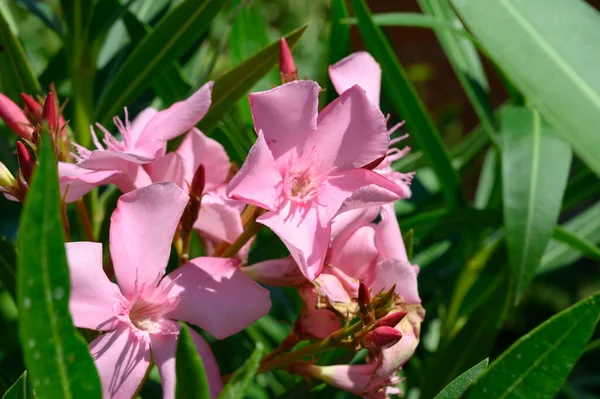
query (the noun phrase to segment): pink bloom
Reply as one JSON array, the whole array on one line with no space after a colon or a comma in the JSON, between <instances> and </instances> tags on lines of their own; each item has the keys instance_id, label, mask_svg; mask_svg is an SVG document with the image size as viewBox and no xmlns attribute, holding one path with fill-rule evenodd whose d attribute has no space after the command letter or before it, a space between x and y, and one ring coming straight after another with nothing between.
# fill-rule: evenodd
<instances>
[{"instance_id":1,"label":"pink bloom","mask_svg":"<svg viewBox=\"0 0 600 399\"><path fill-rule=\"evenodd\" d=\"M362 51L351 54L337 63L329 67L329 74L336 91L340 94L352 86L357 85L364 89L368 98L375 106L379 108L379 102L381 82L381 69L379 65L369 53ZM410 183L413 177L414 173L402 173L395 171L392 167L392 163L401 158L411 149L407 147L400 149L394 147L389 149L386 158L374 170L400 186L404 193L403 198L410 198L411 194ZM404 139L409 136L406 135L390 140L390 146ZM388 132L390 136L404 123L400 123L392 127Z\"/></svg>"},{"instance_id":2,"label":"pink bloom","mask_svg":"<svg viewBox=\"0 0 600 399\"><path fill-rule=\"evenodd\" d=\"M131 398L146 374L152 356L161 376L164 398L173 398L175 385L175 354L179 325L175 320L182 320L196 325L220 339L236 333L267 313L270 307L269 292L242 274L235 260L219 258L196 258L164 277L174 234L189 196L173 183L159 183L127 193L121 197L111 218L110 235L110 250L118 285L111 282L102 270L102 245L94 242L75 242L66 244L71 280L70 310L76 326L105 332L89 345L102 381L104 398ZM218 367L207 343L196 333L190 330L206 369L212 396L216 395L222 387Z\"/></svg>"},{"instance_id":3,"label":"pink bloom","mask_svg":"<svg viewBox=\"0 0 600 399\"><path fill-rule=\"evenodd\" d=\"M30 140L33 130L31 124L20 107L4 94L0 93L0 118L2 118L7 126L16 133L23 139Z\"/></svg>"},{"instance_id":4,"label":"pink bloom","mask_svg":"<svg viewBox=\"0 0 600 399\"><path fill-rule=\"evenodd\" d=\"M402 190L395 184L378 174L363 168L386 154L389 140L383 115L367 98L363 90L357 86L350 88L318 114L318 94L321 88L314 81L294 81L265 92L254 93L249 96L255 127L258 137L241 169L228 185L227 193L230 197L268 210L256 220L267 226L281 238L306 277L312 281L322 269L331 232L330 222L337 215L352 209L392 202L402 197Z\"/></svg>"}]
</instances>

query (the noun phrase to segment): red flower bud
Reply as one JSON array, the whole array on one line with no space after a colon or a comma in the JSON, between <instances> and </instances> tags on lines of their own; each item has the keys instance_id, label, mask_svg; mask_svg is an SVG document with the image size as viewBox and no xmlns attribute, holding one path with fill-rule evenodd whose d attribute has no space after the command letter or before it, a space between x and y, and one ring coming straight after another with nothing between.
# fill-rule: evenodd
<instances>
[{"instance_id":1,"label":"red flower bud","mask_svg":"<svg viewBox=\"0 0 600 399\"><path fill-rule=\"evenodd\" d=\"M399 342L402 337L401 332L391 327L387 326L381 326L383 327L378 327L366 334L364 338L365 343L369 348L376 349L385 349L390 347L394 345Z\"/></svg>"},{"instance_id":2,"label":"red flower bud","mask_svg":"<svg viewBox=\"0 0 600 399\"><path fill-rule=\"evenodd\" d=\"M21 98L26 108L32 115L36 115L41 118L42 107L34 98L29 95L25 93L21 93Z\"/></svg>"},{"instance_id":3,"label":"red flower bud","mask_svg":"<svg viewBox=\"0 0 600 399\"><path fill-rule=\"evenodd\" d=\"M200 164L196 170L192 180L190 190L191 190L191 194L199 198L203 193L205 186L205 169L203 164Z\"/></svg>"},{"instance_id":4,"label":"red flower bud","mask_svg":"<svg viewBox=\"0 0 600 399\"><path fill-rule=\"evenodd\" d=\"M394 327L399 324L402 319L406 316L407 312L403 311L399 311L401 312L390 313L380 319L379 320L377 324L378 327L385 326L390 327Z\"/></svg>"},{"instance_id":5,"label":"red flower bud","mask_svg":"<svg viewBox=\"0 0 600 399\"><path fill-rule=\"evenodd\" d=\"M26 182L29 182L35 165L35 161L23 143L19 141L16 143L17 155L18 162L22 175Z\"/></svg>"},{"instance_id":6,"label":"red flower bud","mask_svg":"<svg viewBox=\"0 0 600 399\"><path fill-rule=\"evenodd\" d=\"M30 125L29 121L19 106L10 99L0 92L0 118L4 120L5 124L22 138L30 141L33 129Z\"/></svg>"},{"instance_id":7,"label":"red flower bud","mask_svg":"<svg viewBox=\"0 0 600 399\"><path fill-rule=\"evenodd\" d=\"M46 98L43 109L42 114L42 119L46 120L50 129L53 131L57 128L57 116L55 104L54 99L52 92L49 92Z\"/></svg>"},{"instance_id":8,"label":"red flower bud","mask_svg":"<svg viewBox=\"0 0 600 399\"><path fill-rule=\"evenodd\" d=\"M358 295L358 301L361 308L369 305L372 299L370 290L365 283L361 280L359 284Z\"/></svg>"},{"instance_id":9,"label":"red flower bud","mask_svg":"<svg viewBox=\"0 0 600 399\"><path fill-rule=\"evenodd\" d=\"M297 69L294 64L294 60L289 47L285 39L281 37L280 44L280 73L283 84L298 79Z\"/></svg>"}]
</instances>

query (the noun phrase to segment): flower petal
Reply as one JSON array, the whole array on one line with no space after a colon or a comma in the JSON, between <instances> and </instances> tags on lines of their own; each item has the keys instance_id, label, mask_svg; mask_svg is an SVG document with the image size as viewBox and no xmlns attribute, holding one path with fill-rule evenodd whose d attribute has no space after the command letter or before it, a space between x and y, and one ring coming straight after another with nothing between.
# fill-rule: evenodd
<instances>
[{"instance_id":1,"label":"flower petal","mask_svg":"<svg viewBox=\"0 0 600 399\"><path fill-rule=\"evenodd\" d=\"M89 157L78 163L80 167L93 170L126 170L129 163L138 164L145 164L150 162L160 155L161 147L157 146L155 152L154 150L147 153L140 153L126 152L107 150L96 150L92 151Z\"/></svg>"},{"instance_id":2,"label":"flower petal","mask_svg":"<svg viewBox=\"0 0 600 399\"><path fill-rule=\"evenodd\" d=\"M116 277L123 294L130 300L136 287L155 288L159 278L163 276L170 254L171 244L176 229L189 198L186 193L173 183L157 183L150 186L136 190L121 196L111 218L110 233L110 249Z\"/></svg>"},{"instance_id":3,"label":"flower petal","mask_svg":"<svg viewBox=\"0 0 600 399\"><path fill-rule=\"evenodd\" d=\"M224 148L220 143L213 139L209 138L196 128L193 128L186 136L176 152L183 158L184 178L190 184L196 170L200 164L204 165L206 173L205 180L206 181L205 190L210 191L225 183L230 170L230 160Z\"/></svg>"},{"instance_id":4,"label":"flower petal","mask_svg":"<svg viewBox=\"0 0 600 399\"><path fill-rule=\"evenodd\" d=\"M339 235L341 242L344 241L360 227L373 222L377 217L379 213L379 206L373 206L371 207L359 208L347 211L336 216L331 222L332 230L332 239L336 240Z\"/></svg>"},{"instance_id":5,"label":"flower petal","mask_svg":"<svg viewBox=\"0 0 600 399\"><path fill-rule=\"evenodd\" d=\"M188 131L196 125L204 116L207 112L211 104L211 95L213 82L208 82L188 98L172 105L167 109L156 113L144 128L135 144L136 148L147 143L154 141L160 141L164 142L174 138Z\"/></svg>"},{"instance_id":6,"label":"flower petal","mask_svg":"<svg viewBox=\"0 0 600 399\"><path fill-rule=\"evenodd\" d=\"M305 278L301 273L296 263L291 256L285 258L268 260L240 268L242 271L251 278L264 284L276 286L298 286L306 282Z\"/></svg>"},{"instance_id":7,"label":"flower petal","mask_svg":"<svg viewBox=\"0 0 600 399\"><path fill-rule=\"evenodd\" d=\"M175 398L176 375L176 362L175 358L177 346L177 335L151 335L151 348L152 354L160 375L163 392L163 399L171 399ZM215 398L221 390L223 386L218 365L208 343L197 333L193 329L187 328L194 342L203 364L208 382L211 398Z\"/></svg>"},{"instance_id":8,"label":"flower petal","mask_svg":"<svg viewBox=\"0 0 600 399\"><path fill-rule=\"evenodd\" d=\"M377 233L375 239L376 244L381 260L395 259L404 262L409 262L401 232L395 213L393 204L388 204L381 206L381 220L377 225Z\"/></svg>"},{"instance_id":9,"label":"flower petal","mask_svg":"<svg viewBox=\"0 0 600 399\"><path fill-rule=\"evenodd\" d=\"M128 138L127 142L131 150L135 149L135 144L138 140L140 135L143 131L149 122L158 112L157 110L151 107L148 107L141 111L136 117L131 124L131 126L128 132Z\"/></svg>"},{"instance_id":10,"label":"flower petal","mask_svg":"<svg viewBox=\"0 0 600 399\"><path fill-rule=\"evenodd\" d=\"M243 227L240 213L237 208L213 193L208 193L202 197L201 207L198 218L194 224L194 229L198 230L218 240L231 243L243 232Z\"/></svg>"},{"instance_id":11,"label":"flower petal","mask_svg":"<svg viewBox=\"0 0 600 399\"><path fill-rule=\"evenodd\" d=\"M317 127L319 85L315 81L305 80L296 80L267 91L249 94L249 100L256 132L262 131L268 146L272 153L275 161L291 151L301 149L310 131L314 131Z\"/></svg>"},{"instance_id":12,"label":"flower petal","mask_svg":"<svg viewBox=\"0 0 600 399\"><path fill-rule=\"evenodd\" d=\"M204 257L200 257L192 260L166 276L167 282L172 281L174 285L169 296L181 295L179 305L165 317L190 322L204 329L217 338L222 339L242 330L255 321L268 313L271 305L269 292L244 274L239 268L237 262L231 259Z\"/></svg>"},{"instance_id":13,"label":"flower petal","mask_svg":"<svg viewBox=\"0 0 600 399\"><path fill-rule=\"evenodd\" d=\"M306 278L313 281L322 270L329 241L331 229L329 223L322 224L319 219L318 211L310 205L302 207L288 202L279 212L268 212L257 218L257 222L261 223L269 227L284 243Z\"/></svg>"},{"instance_id":14,"label":"flower petal","mask_svg":"<svg viewBox=\"0 0 600 399\"><path fill-rule=\"evenodd\" d=\"M379 102L381 83L381 69L379 65L369 53L364 51L358 51L346 57L329 67L329 75L336 91L340 94L355 85L359 85L366 93L368 99L379 109Z\"/></svg>"},{"instance_id":15,"label":"flower petal","mask_svg":"<svg viewBox=\"0 0 600 399\"><path fill-rule=\"evenodd\" d=\"M301 310L296 323L296 329L301 336L317 339L323 339L342 327L341 321L338 318L335 313L330 310L317 308L317 296L314 289L311 285L307 284L298 288L299 295L303 298L305 305Z\"/></svg>"},{"instance_id":16,"label":"flower petal","mask_svg":"<svg viewBox=\"0 0 600 399\"><path fill-rule=\"evenodd\" d=\"M317 149L319 155L326 166L334 166L341 171L365 166L385 156L389 145L389 136L387 131L385 118L379 109L368 100L363 89L355 85L344 92L319 113L317 131L309 135L304 148L308 150Z\"/></svg>"},{"instance_id":17,"label":"flower petal","mask_svg":"<svg viewBox=\"0 0 600 399\"><path fill-rule=\"evenodd\" d=\"M421 300L418 293L418 287L417 278L418 268L412 266L408 261L392 260L383 261L378 263L376 270L375 278L371 285L372 292L377 293L383 289L387 290L391 289L394 284L396 284L395 292L400 295L405 303L414 304L420 304Z\"/></svg>"},{"instance_id":18,"label":"flower petal","mask_svg":"<svg viewBox=\"0 0 600 399\"><path fill-rule=\"evenodd\" d=\"M112 183L117 178L120 171L93 171L82 168L72 163L59 162L58 167L59 179L62 195L67 191L66 202L70 203L80 198L89 192L94 188L98 186Z\"/></svg>"},{"instance_id":19,"label":"flower petal","mask_svg":"<svg viewBox=\"0 0 600 399\"><path fill-rule=\"evenodd\" d=\"M70 281L69 309L73 318L73 322L77 327L103 331L114 330L119 322L115 315L115 307L124 300L117 285L109 281L102 267L102 244L91 242L71 242L65 244L69 267Z\"/></svg>"},{"instance_id":20,"label":"flower petal","mask_svg":"<svg viewBox=\"0 0 600 399\"><path fill-rule=\"evenodd\" d=\"M153 182L171 182L175 183L180 187L185 190L186 188L184 180L184 172L183 159L176 153L169 153L162 157L158 158L151 162L145 165L145 169L152 181Z\"/></svg>"},{"instance_id":21,"label":"flower petal","mask_svg":"<svg viewBox=\"0 0 600 399\"><path fill-rule=\"evenodd\" d=\"M368 225L359 228L344 241L336 240L333 241L329 252L328 263L343 271L346 274L357 279L364 279L369 268L373 265L376 260L378 255L378 251L375 245L375 227Z\"/></svg>"},{"instance_id":22,"label":"flower petal","mask_svg":"<svg viewBox=\"0 0 600 399\"><path fill-rule=\"evenodd\" d=\"M279 187L282 183L282 178L277 168L272 154L265 141L262 131L259 131L257 140L250 150L247 157L238 173L232 178L227 187L227 195L228 197L261 207L270 210L275 210L279 194Z\"/></svg>"},{"instance_id":23,"label":"flower petal","mask_svg":"<svg viewBox=\"0 0 600 399\"><path fill-rule=\"evenodd\" d=\"M104 399L132 399L143 379L150 364L150 347L148 343L136 337L129 327L123 327L104 334L94 340L89 347L101 380Z\"/></svg>"}]
</instances>

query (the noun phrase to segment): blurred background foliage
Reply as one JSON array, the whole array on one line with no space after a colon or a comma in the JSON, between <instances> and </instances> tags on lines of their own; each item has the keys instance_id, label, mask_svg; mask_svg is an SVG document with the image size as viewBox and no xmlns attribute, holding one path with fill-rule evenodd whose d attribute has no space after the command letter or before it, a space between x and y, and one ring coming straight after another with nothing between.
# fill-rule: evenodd
<instances>
[{"instance_id":1,"label":"blurred background foliage","mask_svg":"<svg viewBox=\"0 0 600 399\"><path fill-rule=\"evenodd\" d=\"M427 314L422 329L422 343L404 370L404 389L408 398L431 398L457 375L486 358L494 359L518 339L545 320L600 289L597 246L600 242L600 179L575 153L571 162L557 222L563 230L555 230L547 246L542 242L540 265L532 282L516 306L512 298L514 280L509 278L510 246L524 238L510 236L502 187L508 180L499 160L510 162L506 154L499 155L494 140L504 124L515 120L500 109L533 103L503 69L488 57L485 45L469 40L447 0L368 1L373 13L414 13L434 15L437 22L428 27L416 26L410 14L383 29L434 125L460 178L459 206L451 206L444 194L449 181L440 181L426 151L416 142L410 123L405 130L413 135L407 142L416 148L397 165L400 172L416 171L412 198L397 204L397 214L405 236L409 231L414 263L420 265L419 286ZM363 33L350 21L334 20L341 0L233 0L227 3L210 23L210 28L171 64L151 76L151 81L128 107L131 116L150 105L161 108L188 95L190 90L225 73L285 34L309 24L293 51L298 72L328 88L327 66L351 52L367 48L382 63ZM0 10L11 30L23 46L33 72L45 93L53 82L62 100L71 99L64 112L78 141L88 136L88 131L80 131L76 107L78 84L66 53L60 1L0 0ZM99 0L106 11L98 26L106 31L101 40L82 44L94 53L91 105L95 108L145 32L154 28L180 0ZM210 340L223 374L236 371L260 341L267 353L278 345L290 331L302 302L293 289L273 288L273 312L244 331L223 341ZM281 370L257 375L246 396L250 398L327 398L352 396L322 384L312 385ZM10 385L25 369L16 330L17 310L6 288L0 291L0 381ZM241 164L255 137L245 96L222 117L210 133L224 145L234 162ZM578 362L557 397L586 399L600 397L600 365L597 346L591 345ZM21 205L0 198L0 234L6 238L0 243L1 263L14 263L12 246L17 232ZM381 109L391 114L389 126L409 116L399 114L399 101L412 101L410 94L384 78ZM261 231L249 263L287 255L284 247L269 231ZM0 123L0 161L13 171L17 170L14 148L17 136ZM88 203L101 220L115 205L115 189L97 189ZM5 71L7 58L0 50L0 91L18 101L19 90ZM144 398L161 397L158 374L155 368L140 394ZM277 68L270 68L251 90L264 90L279 84ZM344 352L329 351L318 362L349 361ZM332 98L332 89L322 92L322 106ZM570 233L580 240L574 244L560 232ZM95 226L105 240L106 226ZM458 30L459 34L441 26L442 21ZM92 113L82 126L98 120ZM75 220L72 234L76 240L79 233ZM589 1L590 6L599 7L600 1ZM589 126L597 136L599 126Z\"/></svg>"}]
</instances>

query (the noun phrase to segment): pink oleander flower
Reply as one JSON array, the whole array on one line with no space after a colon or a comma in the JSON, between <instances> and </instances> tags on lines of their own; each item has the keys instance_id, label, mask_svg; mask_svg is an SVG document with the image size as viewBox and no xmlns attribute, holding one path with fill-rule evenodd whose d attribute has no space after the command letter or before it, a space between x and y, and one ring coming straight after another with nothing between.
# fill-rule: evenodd
<instances>
[{"instance_id":1,"label":"pink oleander flower","mask_svg":"<svg viewBox=\"0 0 600 399\"><path fill-rule=\"evenodd\" d=\"M357 86L351 87L318 114L319 85L315 82L303 80L288 83L268 91L250 94L249 98L255 127L258 137L241 169L232 179L227 188L228 197L268 210L256 220L267 226L282 239L304 275L311 280L317 277L322 269L331 233L330 221L337 215L352 209L392 202L402 197L403 192L395 183L364 167L385 156L389 142L384 116L366 97L364 90Z\"/></svg>"},{"instance_id":2,"label":"pink oleander flower","mask_svg":"<svg viewBox=\"0 0 600 399\"><path fill-rule=\"evenodd\" d=\"M102 244L92 242L74 242L66 244L71 283L70 310L75 326L105 332L90 344L90 349L101 379L104 398L128 399L132 397L145 376L152 358L156 364L161 377L164 398L175 398L175 354L180 325L175 320L182 320L194 324L220 339L240 331L270 311L269 292L243 274L233 259L203 257L194 259L164 276L174 234L189 196L174 183L157 183L121 196L111 218L110 233L110 248L117 284L110 282L102 268ZM208 345L200 335L190 330L206 370L212 397L216 396L222 386L218 366Z\"/></svg>"},{"instance_id":3,"label":"pink oleander flower","mask_svg":"<svg viewBox=\"0 0 600 399\"><path fill-rule=\"evenodd\" d=\"M354 85L358 85L364 89L369 100L379 109L379 102L381 82L381 69L379 65L375 60L368 52L360 51L350 55L329 67L329 75L336 91L340 94ZM409 146L402 149L393 147L389 149L386 157L374 170L400 186L404 192L404 199L411 197L410 183L413 177L414 173L402 173L393 169L392 164L410 151ZM409 136L404 135L390 140L390 147ZM401 122L389 129L388 133L391 137L396 130L404 124Z\"/></svg>"}]
</instances>

